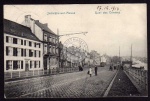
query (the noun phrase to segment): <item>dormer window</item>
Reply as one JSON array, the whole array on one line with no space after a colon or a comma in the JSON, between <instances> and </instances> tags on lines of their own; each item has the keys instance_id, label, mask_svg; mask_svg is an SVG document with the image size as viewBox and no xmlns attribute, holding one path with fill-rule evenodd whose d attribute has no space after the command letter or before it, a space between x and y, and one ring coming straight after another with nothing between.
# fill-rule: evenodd
<instances>
[{"instance_id":1,"label":"dormer window","mask_svg":"<svg viewBox=\"0 0 150 101\"><path fill-rule=\"evenodd\" d=\"M44 34L44 41L47 41L47 34Z\"/></svg>"}]
</instances>

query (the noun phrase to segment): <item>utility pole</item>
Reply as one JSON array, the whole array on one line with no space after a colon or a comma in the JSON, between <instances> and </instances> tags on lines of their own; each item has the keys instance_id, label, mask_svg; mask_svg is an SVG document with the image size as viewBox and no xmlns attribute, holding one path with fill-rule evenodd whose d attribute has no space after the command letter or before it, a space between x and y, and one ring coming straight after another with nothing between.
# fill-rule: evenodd
<instances>
[{"instance_id":1,"label":"utility pole","mask_svg":"<svg viewBox=\"0 0 150 101\"><path fill-rule=\"evenodd\" d=\"M120 45L119 48L119 65L121 61L120 60Z\"/></svg>"},{"instance_id":2,"label":"utility pole","mask_svg":"<svg viewBox=\"0 0 150 101\"><path fill-rule=\"evenodd\" d=\"M132 66L132 43L131 46L131 55L130 59L131 63L131 68Z\"/></svg>"}]
</instances>

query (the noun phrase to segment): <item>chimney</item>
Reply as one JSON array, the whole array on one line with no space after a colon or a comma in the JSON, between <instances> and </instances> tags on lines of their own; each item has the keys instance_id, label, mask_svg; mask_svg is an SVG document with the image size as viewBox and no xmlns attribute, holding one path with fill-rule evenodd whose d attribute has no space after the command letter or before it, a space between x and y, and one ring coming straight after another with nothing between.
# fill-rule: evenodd
<instances>
[{"instance_id":1,"label":"chimney","mask_svg":"<svg viewBox=\"0 0 150 101\"><path fill-rule=\"evenodd\" d=\"M30 27L30 23L31 15L25 15L25 25L28 27Z\"/></svg>"}]
</instances>

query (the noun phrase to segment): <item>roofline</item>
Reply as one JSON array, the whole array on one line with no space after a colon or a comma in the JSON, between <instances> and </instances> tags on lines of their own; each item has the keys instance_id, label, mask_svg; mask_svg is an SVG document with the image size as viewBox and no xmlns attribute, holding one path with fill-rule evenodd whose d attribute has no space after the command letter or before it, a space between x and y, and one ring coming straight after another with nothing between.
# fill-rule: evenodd
<instances>
[{"instance_id":1,"label":"roofline","mask_svg":"<svg viewBox=\"0 0 150 101\"><path fill-rule=\"evenodd\" d=\"M30 30L31 33L29 33L35 36L33 37L36 37L37 41L42 41L38 39L40 38L37 37L36 36L36 35L32 33L31 29L28 27L15 22L7 19L3 19L3 24L4 24L4 20L7 20L14 23L24 27ZM11 33L9 34L16 36L18 35L10 34L12 33L8 32L4 31L4 25L3 27L3 32L7 33ZM21 36L17 36L19 37L21 37ZM30 38L25 38L28 39ZM34 39L29 39L32 40Z\"/></svg>"},{"instance_id":2,"label":"roofline","mask_svg":"<svg viewBox=\"0 0 150 101\"><path fill-rule=\"evenodd\" d=\"M49 33L51 32L49 32L42 28L38 25L38 24L34 23L42 29L42 30L47 32ZM52 34L59 37L60 36L56 34L51 30L52 31L51 35ZM35 22L39 22L40 24L39 20L35 20ZM41 22L41 24L42 24L42 23Z\"/></svg>"},{"instance_id":3,"label":"roofline","mask_svg":"<svg viewBox=\"0 0 150 101\"><path fill-rule=\"evenodd\" d=\"M4 23L4 20L7 20L14 23L22 26L27 28L31 30L30 28L24 25L18 23L8 19L4 19L3 20Z\"/></svg>"}]
</instances>

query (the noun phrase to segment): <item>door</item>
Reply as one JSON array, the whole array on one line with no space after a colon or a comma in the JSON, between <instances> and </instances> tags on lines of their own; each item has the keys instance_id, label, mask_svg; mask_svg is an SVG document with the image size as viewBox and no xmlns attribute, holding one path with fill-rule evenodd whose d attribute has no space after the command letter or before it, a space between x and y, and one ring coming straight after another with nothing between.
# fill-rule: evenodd
<instances>
[{"instance_id":1,"label":"door","mask_svg":"<svg viewBox=\"0 0 150 101\"><path fill-rule=\"evenodd\" d=\"M25 71L29 71L29 60L25 60Z\"/></svg>"}]
</instances>

